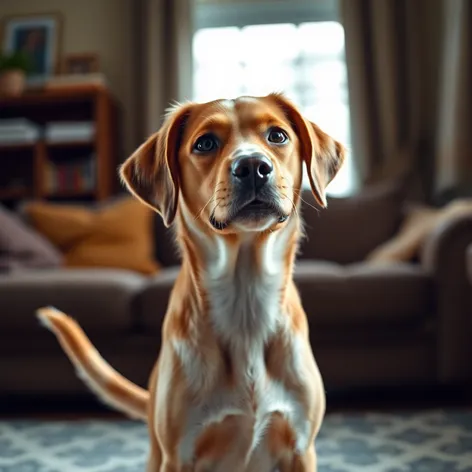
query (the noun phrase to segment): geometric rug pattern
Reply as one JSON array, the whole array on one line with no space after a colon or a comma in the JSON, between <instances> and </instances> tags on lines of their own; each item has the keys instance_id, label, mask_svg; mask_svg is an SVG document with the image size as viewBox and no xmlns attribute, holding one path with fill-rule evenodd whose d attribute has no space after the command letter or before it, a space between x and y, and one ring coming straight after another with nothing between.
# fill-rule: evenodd
<instances>
[{"instance_id":1,"label":"geometric rug pattern","mask_svg":"<svg viewBox=\"0 0 472 472\"><path fill-rule=\"evenodd\" d=\"M327 416L316 444L319 464L318 472L472 472L472 413L465 411L431 411L427 412L388 414L332 414ZM146 426L140 422L125 420L55 421L16 420L12 421L0 421L0 472L144 472L148 448L148 438Z\"/></svg>"}]
</instances>

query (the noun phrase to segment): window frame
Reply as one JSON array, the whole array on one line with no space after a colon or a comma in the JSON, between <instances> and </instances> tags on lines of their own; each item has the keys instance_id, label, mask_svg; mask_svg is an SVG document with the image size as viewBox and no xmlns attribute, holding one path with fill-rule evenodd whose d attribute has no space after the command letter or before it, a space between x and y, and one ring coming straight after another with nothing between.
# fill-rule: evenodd
<instances>
[{"instance_id":1,"label":"window frame","mask_svg":"<svg viewBox=\"0 0 472 472\"><path fill-rule=\"evenodd\" d=\"M290 23L298 25L302 23L316 21L339 21L339 6L337 0L328 1L322 0L289 0L285 1L265 1L225 3L199 3L195 11L195 31L204 28L229 27L233 26L241 28L249 24L255 25L285 23Z\"/></svg>"}]
</instances>

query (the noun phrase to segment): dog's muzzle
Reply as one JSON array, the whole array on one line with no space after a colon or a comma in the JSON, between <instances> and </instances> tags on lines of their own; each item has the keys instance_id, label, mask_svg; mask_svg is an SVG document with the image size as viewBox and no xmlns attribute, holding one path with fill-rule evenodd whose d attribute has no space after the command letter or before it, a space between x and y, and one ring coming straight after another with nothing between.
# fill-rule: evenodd
<instances>
[{"instance_id":1,"label":"dog's muzzle","mask_svg":"<svg viewBox=\"0 0 472 472\"><path fill-rule=\"evenodd\" d=\"M230 169L233 192L231 206L229 210L228 220L224 222L218 221L212 216L210 219L211 224L217 229L224 229L232 221L262 220L271 217L275 217L279 222L283 222L289 217L281 211L279 201L279 196L276 188L274 166L270 159L261 153L252 153L254 154L240 156L233 160Z\"/></svg>"}]
</instances>

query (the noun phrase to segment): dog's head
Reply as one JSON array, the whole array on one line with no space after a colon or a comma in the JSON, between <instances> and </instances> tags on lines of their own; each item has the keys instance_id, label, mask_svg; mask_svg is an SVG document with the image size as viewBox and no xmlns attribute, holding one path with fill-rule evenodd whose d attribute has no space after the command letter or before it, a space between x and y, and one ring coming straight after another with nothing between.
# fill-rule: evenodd
<instances>
[{"instance_id":1,"label":"dog's head","mask_svg":"<svg viewBox=\"0 0 472 472\"><path fill-rule=\"evenodd\" d=\"M306 164L313 193L320 206L326 206L325 188L337 173L344 159L344 148L300 114L294 105L281 95L273 94L266 97L242 97L235 100L220 100L202 104L186 104L174 108L167 117L161 129L147 140L121 167L121 177L131 192L160 213L167 227L172 223L180 205L185 205L196 219L202 220L210 230L222 233L273 230L284 225L298 206L302 177L302 163Z\"/></svg>"}]
</instances>

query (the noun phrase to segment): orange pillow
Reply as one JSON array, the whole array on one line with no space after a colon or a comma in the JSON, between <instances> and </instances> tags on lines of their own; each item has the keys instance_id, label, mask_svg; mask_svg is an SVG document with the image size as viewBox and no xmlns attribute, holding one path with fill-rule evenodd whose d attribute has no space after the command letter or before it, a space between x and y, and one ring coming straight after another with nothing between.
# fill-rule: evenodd
<instances>
[{"instance_id":1,"label":"orange pillow","mask_svg":"<svg viewBox=\"0 0 472 472\"><path fill-rule=\"evenodd\" d=\"M153 235L152 224L154 216L153 211L133 198L123 198L113 203L92 209L76 205L65 205L40 202L30 203L25 207L25 211L32 225L62 251L64 255L64 265L70 267L102 267L128 269L145 274L153 274L160 268L153 256Z\"/></svg>"}]
</instances>

